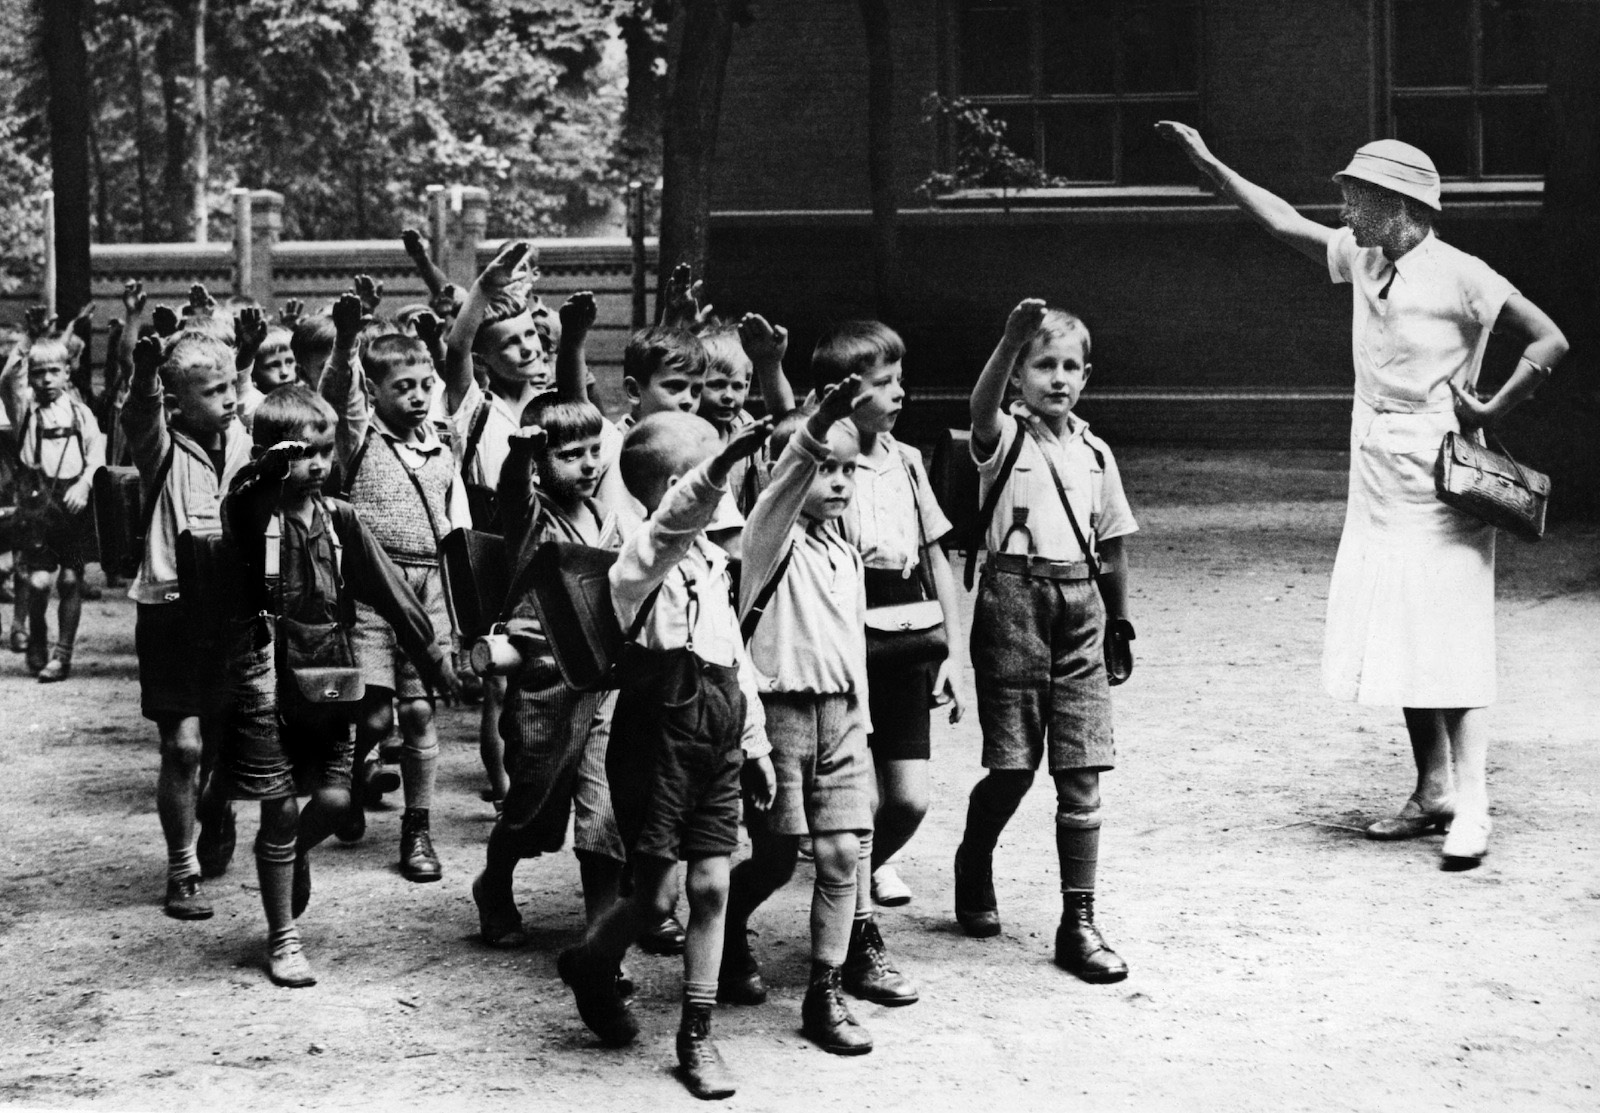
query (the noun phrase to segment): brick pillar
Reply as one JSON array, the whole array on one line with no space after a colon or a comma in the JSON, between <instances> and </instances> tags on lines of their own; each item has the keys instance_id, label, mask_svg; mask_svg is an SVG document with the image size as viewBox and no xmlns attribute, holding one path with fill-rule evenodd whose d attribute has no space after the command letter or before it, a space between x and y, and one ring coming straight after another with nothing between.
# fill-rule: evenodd
<instances>
[{"instance_id":1,"label":"brick pillar","mask_svg":"<svg viewBox=\"0 0 1600 1113\"><path fill-rule=\"evenodd\" d=\"M447 192L445 248L440 254L439 264L451 281L464 288L469 287L477 275L477 250L486 233L489 199L488 191L479 187L453 186Z\"/></svg>"},{"instance_id":2,"label":"brick pillar","mask_svg":"<svg viewBox=\"0 0 1600 1113\"><path fill-rule=\"evenodd\" d=\"M274 297L274 259L276 248L281 237L284 197L280 192L269 190L251 190L250 195L250 221L252 248L252 285L244 292L264 307L270 307Z\"/></svg>"}]
</instances>

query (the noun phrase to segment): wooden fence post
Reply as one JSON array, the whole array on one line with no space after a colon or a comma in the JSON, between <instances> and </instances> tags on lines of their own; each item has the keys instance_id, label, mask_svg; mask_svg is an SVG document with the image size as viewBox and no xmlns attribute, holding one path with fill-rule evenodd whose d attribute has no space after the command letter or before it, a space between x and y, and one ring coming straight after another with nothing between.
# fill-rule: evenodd
<instances>
[{"instance_id":1,"label":"wooden fence post","mask_svg":"<svg viewBox=\"0 0 1600 1113\"><path fill-rule=\"evenodd\" d=\"M52 321L57 311L57 263L55 233L55 208L53 191L45 191L41 197L43 224L44 267L43 280L43 302L47 307L49 316Z\"/></svg>"},{"instance_id":2,"label":"wooden fence post","mask_svg":"<svg viewBox=\"0 0 1600 1113\"><path fill-rule=\"evenodd\" d=\"M274 260L282 229L283 194L277 191L258 189L250 191L250 237L252 258L251 285L243 292L265 308L269 308L275 292Z\"/></svg>"},{"instance_id":3,"label":"wooden fence post","mask_svg":"<svg viewBox=\"0 0 1600 1113\"><path fill-rule=\"evenodd\" d=\"M448 191L446 250L440 265L450 280L463 288L468 288L477 276L477 250L486 233L489 198L488 190L479 187L451 186Z\"/></svg>"},{"instance_id":4,"label":"wooden fence post","mask_svg":"<svg viewBox=\"0 0 1600 1113\"><path fill-rule=\"evenodd\" d=\"M249 296L254 285L252 207L251 190L242 187L231 190L234 223L233 234L234 262L234 291L237 296Z\"/></svg>"}]
</instances>

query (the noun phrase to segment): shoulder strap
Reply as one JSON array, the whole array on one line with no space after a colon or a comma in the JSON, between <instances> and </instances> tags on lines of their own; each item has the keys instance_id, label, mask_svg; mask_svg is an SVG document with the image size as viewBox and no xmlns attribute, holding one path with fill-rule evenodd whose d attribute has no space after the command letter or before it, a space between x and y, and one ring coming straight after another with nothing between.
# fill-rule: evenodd
<instances>
[{"instance_id":1,"label":"shoulder strap","mask_svg":"<svg viewBox=\"0 0 1600 1113\"><path fill-rule=\"evenodd\" d=\"M152 525L157 502L164 488L172 468L176 446L175 442L169 444L169 449L158 468L151 487L151 494L147 504L142 508L143 532L147 537Z\"/></svg>"},{"instance_id":2,"label":"shoulder strap","mask_svg":"<svg viewBox=\"0 0 1600 1113\"><path fill-rule=\"evenodd\" d=\"M754 601L751 609L740 623L740 630L743 641L748 644L755 632L763 616L765 608L770 602L779 584L785 576L794 552L794 543L792 542L771 577L763 586Z\"/></svg>"},{"instance_id":3,"label":"shoulder strap","mask_svg":"<svg viewBox=\"0 0 1600 1113\"><path fill-rule=\"evenodd\" d=\"M490 401L486 396L476 411L470 426L460 465L461 472L464 479L476 455L490 415Z\"/></svg>"},{"instance_id":4,"label":"shoulder strap","mask_svg":"<svg viewBox=\"0 0 1600 1113\"><path fill-rule=\"evenodd\" d=\"M1028 431L1030 436L1034 437L1047 466L1070 525L1083 553L1092 578L1098 589L1100 581L1100 569L1097 555L1091 548L1077 520L1066 493L1058 470L1046 451L1035 430L1030 426Z\"/></svg>"},{"instance_id":5,"label":"shoulder strap","mask_svg":"<svg viewBox=\"0 0 1600 1113\"><path fill-rule=\"evenodd\" d=\"M343 477L343 493L347 498L353 491L356 479L375 432L374 428L369 424L366 434L351 459Z\"/></svg>"},{"instance_id":6,"label":"shoulder strap","mask_svg":"<svg viewBox=\"0 0 1600 1113\"><path fill-rule=\"evenodd\" d=\"M1017 434L980 509L966 557L963 580L965 588L969 591L973 587L978 549L985 544L988 528L993 519L1000 496L1018 460L1024 438L1025 426L1021 418L1014 418L1018 425Z\"/></svg>"}]
</instances>

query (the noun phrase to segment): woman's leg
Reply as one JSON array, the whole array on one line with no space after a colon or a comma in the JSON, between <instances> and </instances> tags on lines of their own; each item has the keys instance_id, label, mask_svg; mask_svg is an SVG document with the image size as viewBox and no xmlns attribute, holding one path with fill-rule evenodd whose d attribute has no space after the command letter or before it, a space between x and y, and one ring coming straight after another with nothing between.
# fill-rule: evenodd
<instances>
[{"instance_id":1,"label":"woman's leg","mask_svg":"<svg viewBox=\"0 0 1600 1113\"><path fill-rule=\"evenodd\" d=\"M1455 776L1455 815L1442 849L1446 869L1467 869L1477 865L1486 852L1491 825L1489 817L1486 777L1487 729L1485 708L1447 709L1441 715L1449 735Z\"/></svg>"},{"instance_id":2,"label":"woman's leg","mask_svg":"<svg viewBox=\"0 0 1600 1113\"><path fill-rule=\"evenodd\" d=\"M1447 725L1447 716L1459 713L1432 709L1405 708L1404 714L1417 772L1417 781L1413 797L1423 810L1431 812L1448 811L1454 796L1451 769L1451 734Z\"/></svg>"}]
</instances>

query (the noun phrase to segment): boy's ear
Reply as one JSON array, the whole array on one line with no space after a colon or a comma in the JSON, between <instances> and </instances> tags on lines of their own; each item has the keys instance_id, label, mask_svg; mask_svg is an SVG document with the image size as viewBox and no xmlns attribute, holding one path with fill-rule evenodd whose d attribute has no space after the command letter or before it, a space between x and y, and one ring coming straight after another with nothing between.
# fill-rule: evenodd
<instances>
[{"instance_id":1,"label":"boy's ear","mask_svg":"<svg viewBox=\"0 0 1600 1113\"><path fill-rule=\"evenodd\" d=\"M369 398L374 398L378 396L378 385L368 376L364 374L361 377L364 390Z\"/></svg>"},{"instance_id":2,"label":"boy's ear","mask_svg":"<svg viewBox=\"0 0 1600 1113\"><path fill-rule=\"evenodd\" d=\"M1085 363L1083 370L1083 377L1086 382L1091 375L1093 366L1092 363Z\"/></svg>"},{"instance_id":3,"label":"boy's ear","mask_svg":"<svg viewBox=\"0 0 1600 1113\"><path fill-rule=\"evenodd\" d=\"M637 405L642 400L642 393L641 388L637 381L631 376L624 376L623 381L624 390L631 404Z\"/></svg>"}]
</instances>

